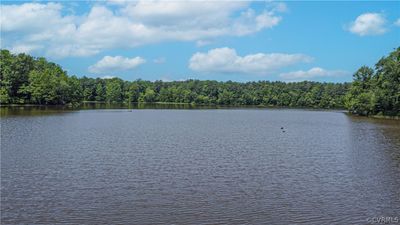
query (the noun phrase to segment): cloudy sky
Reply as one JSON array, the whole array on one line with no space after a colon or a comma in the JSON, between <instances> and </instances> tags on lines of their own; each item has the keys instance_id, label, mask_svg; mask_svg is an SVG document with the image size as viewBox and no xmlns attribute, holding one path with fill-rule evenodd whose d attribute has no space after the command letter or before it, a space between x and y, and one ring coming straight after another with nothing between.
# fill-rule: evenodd
<instances>
[{"instance_id":1,"label":"cloudy sky","mask_svg":"<svg viewBox=\"0 0 400 225\"><path fill-rule=\"evenodd\" d=\"M258 80L273 80L294 81L307 80L341 82L351 80L352 73L360 66L367 65L373 66L377 60L400 45L400 2L364 1L347 2L339 1L305 1L299 2L247 1L138 1L111 0L107 1L62 1L58 2L44 1L1 1L1 47L16 53L24 52L36 56L43 56L61 65L71 75L94 77L108 77L115 76L128 80L142 79L149 80L172 80L201 79L245 81Z\"/></svg>"}]
</instances>

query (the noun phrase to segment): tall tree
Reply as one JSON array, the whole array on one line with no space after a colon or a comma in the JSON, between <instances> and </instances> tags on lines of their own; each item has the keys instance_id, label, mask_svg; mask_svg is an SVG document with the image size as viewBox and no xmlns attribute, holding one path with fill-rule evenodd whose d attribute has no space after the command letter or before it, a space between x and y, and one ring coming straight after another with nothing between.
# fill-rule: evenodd
<instances>
[{"instance_id":1,"label":"tall tree","mask_svg":"<svg viewBox=\"0 0 400 225\"><path fill-rule=\"evenodd\" d=\"M121 102L122 100L122 91L121 80L117 78L112 78L114 79L109 79L106 83L106 100L109 102Z\"/></svg>"}]
</instances>

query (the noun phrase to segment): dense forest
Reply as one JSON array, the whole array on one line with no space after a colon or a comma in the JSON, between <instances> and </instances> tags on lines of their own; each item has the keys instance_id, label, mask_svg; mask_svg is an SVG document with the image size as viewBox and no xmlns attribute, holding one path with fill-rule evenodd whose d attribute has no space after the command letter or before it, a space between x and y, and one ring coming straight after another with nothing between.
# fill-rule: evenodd
<instances>
[{"instance_id":1,"label":"dense forest","mask_svg":"<svg viewBox=\"0 0 400 225\"><path fill-rule=\"evenodd\" d=\"M379 114L386 115L400 115L400 48L398 48L388 56L381 59L374 68L363 66L354 74L354 81L350 83L325 83L305 81L288 83L263 81L242 83L230 81L225 82L192 80L167 82L159 81L154 82L141 80L125 81L118 78L107 79L70 76L58 65L48 61L44 58L35 58L25 54L12 54L7 50L1 50L0 98L1 104L76 104L86 101L111 102L163 102L214 105L254 105L322 108L346 108L353 113L365 115Z\"/></svg>"},{"instance_id":2,"label":"dense forest","mask_svg":"<svg viewBox=\"0 0 400 225\"><path fill-rule=\"evenodd\" d=\"M376 64L374 68L363 66L354 73L352 85L345 98L345 105L348 110L353 113L363 115L377 115L400 116L400 47L393 51L386 57L381 58Z\"/></svg>"}]
</instances>

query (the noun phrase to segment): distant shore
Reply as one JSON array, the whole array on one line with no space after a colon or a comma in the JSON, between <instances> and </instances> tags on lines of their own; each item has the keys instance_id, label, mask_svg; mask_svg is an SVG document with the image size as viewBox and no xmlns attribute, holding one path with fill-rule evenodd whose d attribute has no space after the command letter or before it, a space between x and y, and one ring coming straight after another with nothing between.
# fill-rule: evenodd
<instances>
[{"instance_id":1,"label":"distant shore","mask_svg":"<svg viewBox=\"0 0 400 225\"><path fill-rule=\"evenodd\" d=\"M206 104L192 103L170 102L133 102L129 103L123 102L111 102L113 103L102 101L82 101L81 103L77 103L73 104L70 103L62 105L58 104L54 105L50 104L0 104L0 108L11 107L11 108L18 107L47 107L51 108L56 107L62 108L77 109L89 109L85 107L92 106L101 105L110 106L115 109L119 106L127 107L127 109L130 109L129 106L148 106L147 109L151 109L151 106L181 106L174 108L175 107L167 108L158 108L161 109L187 109L184 106L195 108L201 108L230 109L238 108L249 109L254 108L277 109L297 109L310 110L333 111L340 111L348 115L365 118L381 119L394 120L400 120L400 116L378 115L361 115L354 113L349 112L346 108L327 108L311 107L287 106L265 105L240 105ZM95 107L92 109L96 109ZM101 109L101 107L97 109ZM153 109L157 109L156 107ZM108 107L104 108L107 109Z\"/></svg>"},{"instance_id":2,"label":"distant shore","mask_svg":"<svg viewBox=\"0 0 400 225\"><path fill-rule=\"evenodd\" d=\"M129 102L131 103L123 102L116 102L94 101L82 101L81 103L71 104L72 103L64 104L0 104L0 107L59 107L74 107L78 108L87 105L103 105L118 106L141 105L171 105L171 106L175 105L199 107L224 107L231 108L229 107L248 108L275 108L280 109L278 108L287 109L303 109L326 110L339 110L348 111L343 108L330 108L312 107L288 106L266 105L262 104L256 105L232 104L209 104L193 103L171 102Z\"/></svg>"},{"instance_id":3,"label":"distant shore","mask_svg":"<svg viewBox=\"0 0 400 225\"><path fill-rule=\"evenodd\" d=\"M348 115L360 117L364 118L383 119L396 120L400 120L400 116L378 115L367 115L369 116L354 114L343 108L329 108L307 107L295 107L285 106L263 105L233 105L211 104L184 103L166 102L133 102L129 103L123 102L115 102L111 103L103 101L84 101L78 104L53 105L26 104L0 104L0 107L47 107L51 108L55 107L75 109L98 109L95 107L89 107L92 106L101 105L108 106L104 108L113 108L115 109L119 107L127 107L127 109L132 109L128 106L147 106L142 108L140 107L137 109L151 109L153 106L180 106L175 108L174 107L166 108L158 108L161 109L186 109L193 108L191 109L200 108L230 109L239 108L254 108L277 109L300 109L307 110L336 111L340 111ZM131 108L135 110L135 107ZM153 108L157 110L157 107ZM101 109L102 107L97 108Z\"/></svg>"}]
</instances>

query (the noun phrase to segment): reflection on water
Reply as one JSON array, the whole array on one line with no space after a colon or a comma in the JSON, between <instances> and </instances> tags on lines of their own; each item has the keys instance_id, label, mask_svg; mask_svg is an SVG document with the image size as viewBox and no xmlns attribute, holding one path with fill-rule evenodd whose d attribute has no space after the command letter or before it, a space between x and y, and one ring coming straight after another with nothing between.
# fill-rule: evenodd
<instances>
[{"instance_id":1,"label":"reflection on water","mask_svg":"<svg viewBox=\"0 0 400 225\"><path fill-rule=\"evenodd\" d=\"M1 117L18 116L43 116L62 113L71 112L75 110L75 109L67 107L68 106L1 106L0 109L0 113Z\"/></svg>"},{"instance_id":2,"label":"reflection on water","mask_svg":"<svg viewBox=\"0 0 400 225\"><path fill-rule=\"evenodd\" d=\"M12 116L24 113L8 110L1 119L1 219L3 224L54 224L58 223L81 224L367 224L367 218L385 216L400 217L400 174L399 159L395 157L400 150L400 121L370 119L348 116L340 112L266 109L170 110L130 110L122 109L90 110L50 109L36 111L40 116ZM44 111L52 112L47 116Z\"/></svg>"},{"instance_id":3,"label":"reflection on water","mask_svg":"<svg viewBox=\"0 0 400 225\"><path fill-rule=\"evenodd\" d=\"M350 134L356 139L368 145L369 141L362 141L367 137L373 138L380 145L382 145L381 150L383 151L387 150L388 155L395 159L400 168L400 120L382 119L368 118L357 116L348 116L352 122L351 124L354 126L352 130L355 131Z\"/></svg>"},{"instance_id":4,"label":"reflection on water","mask_svg":"<svg viewBox=\"0 0 400 225\"><path fill-rule=\"evenodd\" d=\"M238 107L234 106L204 105L185 104L165 103L131 103L127 104L123 103L83 103L79 106L61 105L45 105L39 106L35 105L7 106L0 106L0 116L39 116L55 114L72 112L80 110L111 109L115 109L119 110L124 109L217 109L248 108L259 108L256 106L242 106Z\"/></svg>"},{"instance_id":5,"label":"reflection on water","mask_svg":"<svg viewBox=\"0 0 400 225\"><path fill-rule=\"evenodd\" d=\"M258 109L262 108L267 109L283 109L281 108L272 107L264 106L241 106L219 105L202 105L188 104L166 103L102 103L98 103L86 102L78 106L60 105L47 105L39 106L35 105L15 106L0 106L0 116L38 116L55 114L62 113L72 112L82 110L94 110L99 109L103 110L110 109L120 110L125 109L129 110L142 109ZM306 109L311 111L314 109Z\"/></svg>"}]
</instances>

